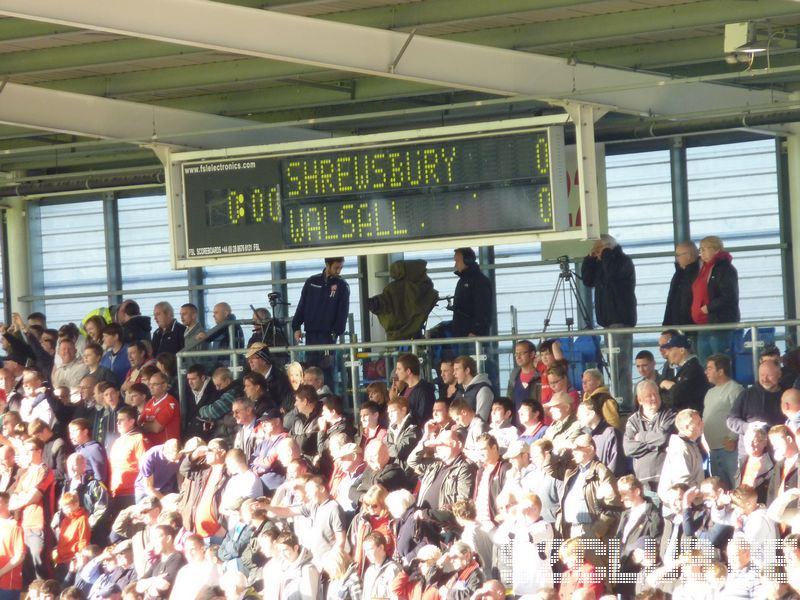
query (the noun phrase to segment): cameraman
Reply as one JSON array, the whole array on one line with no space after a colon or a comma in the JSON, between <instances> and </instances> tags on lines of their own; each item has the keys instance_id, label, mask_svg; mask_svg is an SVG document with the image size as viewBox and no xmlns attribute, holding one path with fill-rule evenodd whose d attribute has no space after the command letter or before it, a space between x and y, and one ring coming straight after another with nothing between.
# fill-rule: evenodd
<instances>
[{"instance_id":1,"label":"cameraman","mask_svg":"<svg viewBox=\"0 0 800 600\"><path fill-rule=\"evenodd\" d=\"M492 285L490 280L482 273L478 264L476 255L472 248L466 247L454 250L454 270L459 279L454 294L452 328L454 337L481 336L489 335L492 320L493 300Z\"/></svg>"}]
</instances>

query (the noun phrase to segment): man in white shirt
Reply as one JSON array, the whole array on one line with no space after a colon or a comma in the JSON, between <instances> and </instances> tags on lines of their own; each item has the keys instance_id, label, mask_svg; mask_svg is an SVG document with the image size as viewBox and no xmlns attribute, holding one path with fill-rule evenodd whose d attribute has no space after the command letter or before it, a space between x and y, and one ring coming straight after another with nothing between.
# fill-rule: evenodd
<instances>
[{"instance_id":1,"label":"man in white shirt","mask_svg":"<svg viewBox=\"0 0 800 600\"><path fill-rule=\"evenodd\" d=\"M230 478L225 485L220 502L220 512L229 518L227 529L231 530L238 518L238 510L234 508L236 501L242 498L257 498L263 494L263 485L254 472L249 469L248 461L241 449L235 448L228 451L225 458L225 466Z\"/></svg>"},{"instance_id":2,"label":"man in white shirt","mask_svg":"<svg viewBox=\"0 0 800 600\"><path fill-rule=\"evenodd\" d=\"M48 395L52 395L52 391L44 386L43 377L35 368L28 367L24 369L23 376L23 397L21 401L19 410L20 416L25 423L29 423L38 418L50 427L54 427L55 417L47 397Z\"/></svg>"},{"instance_id":3,"label":"man in white shirt","mask_svg":"<svg viewBox=\"0 0 800 600\"><path fill-rule=\"evenodd\" d=\"M74 341L67 337L61 337L58 348L58 354L61 359L61 366L53 368L51 379L51 383L54 388L63 386L69 387L72 392L77 390L80 380L89 372L81 357L77 356L77 349Z\"/></svg>"},{"instance_id":4,"label":"man in white shirt","mask_svg":"<svg viewBox=\"0 0 800 600\"><path fill-rule=\"evenodd\" d=\"M254 402L247 398L237 398L232 405L232 413L238 427L234 442L234 447L242 450L249 464L252 460L258 440L255 432L256 418L254 406Z\"/></svg>"},{"instance_id":5,"label":"man in white shirt","mask_svg":"<svg viewBox=\"0 0 800 600\"><path fill-rule=\"evenodd\" d=\"M192 533L184 542L184 553L187 563L178 572L170 596L170 600L186 600L190 598L196 598L199 591L205 586L219 585L219 574L216 564L206 558L206 550L202 537Z\"/></svg>"},{"instance_id":6,"label":"man in white shirt","mask_svg":"<svg viewBox=\"0 0 800 600\"><path fill-rule=\"evenodd\" d=\"M776 564L776 551L780 543L780 536L776 524L767 516L767 511L763 505L758 504L756 490L749 486L740 486L731 493L731 503L736 520L736 530L751 544L751 560L756 567Z\"/></svg>"},{"instance_id":7,"label":"man in white shirt","mask_svg":"<svg viewBox=\"0 0 800 600\"><path fill-rule=\"evenodd\" d=\"M513 423L514 411L513 413L514 405L510 399L502 398L495 398L491 409L489 431L496 439L503 454L509 447L519 436L519 431Z\"/></svg>"},{"instance_id":8,"label":"man in white shirt","mask_svg":"<svg viewBox=\"0 0 800 600\"><path fill-rule=\"evenodd\" d=\"M364 552L370 564L364 573L363 588L363 598L391 598L392 594L392 583L400 570L400 566L388 557L386 551L387 540L380 532L375 531L367 535L363 543Z\"/></svg>"}]
</instances>

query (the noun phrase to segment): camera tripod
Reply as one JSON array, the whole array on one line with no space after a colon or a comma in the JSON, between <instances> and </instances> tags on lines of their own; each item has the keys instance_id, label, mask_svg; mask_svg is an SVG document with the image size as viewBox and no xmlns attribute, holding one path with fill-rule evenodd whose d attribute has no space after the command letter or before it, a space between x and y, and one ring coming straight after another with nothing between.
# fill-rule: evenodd
<instances>
[{"instance_id":1,"label":"camera tripod","mask_svg":"<svg viewBox=\"0 0 800 600\"><path fill-rule=\"evenodd\" d=\"M592 323L590 314L583 299L578 292L577 283L578 275L570 268L569 259L566 255L557 258L560 268L560 273L544 320L543 331L547 331L558 301L561 297L563 307L565 323L568 331L572 331L575 324L574 314L576 306L584 327L591 328Z\"/></svg>"},{"instance_id":2,"label":"camera tripod","mask_svg":"<svg viewBox=\"0 0 800 600\"><path fill-rule=\"evenodd\" d=\"M276 309L278 305L288 307L290 303L282 299L280 294L274 292L268 294L268 300L272 313L272 318L262 319L260 318L254 319L256 323L261 329L261 342L266 344L271 347L289 346L286 330L286 322L276 315ZM251 308L255 317L259 316L255 309L251 304Z\"/></svg>"},{"instance_id":3,"label":"camera tripod","mask_svg":"<svg viewBox=\"0 0 800 600\"><path fill-rule=\"evenodd\" d=\"M543 332L547 332L558 298L562 298L565 322L568 331L573 331L575 324L574 316L576 307L584 328L591 329L592 325L591 315L583 299L580 295L577 288L577 274L571 269L568 256L561 256L557 258L560 268L559 278L556 284L544 322ZM608 364L602 353L599 340L596 336L591 336L598 368L609 373Z\"/></svg>"}]
</instances>

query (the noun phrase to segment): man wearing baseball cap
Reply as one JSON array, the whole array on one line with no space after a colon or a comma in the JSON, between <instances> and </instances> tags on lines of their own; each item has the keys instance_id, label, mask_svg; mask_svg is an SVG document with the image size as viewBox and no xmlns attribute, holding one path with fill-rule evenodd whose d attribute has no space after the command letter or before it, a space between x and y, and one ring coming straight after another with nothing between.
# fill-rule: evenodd
<instances>
[{"instance_id":1,"label":"man wearing baseball cap","mask_svg":"<svg viewBox=\"0 0 800 600\"><path fill-rule=\"evenodd\" d=\"M558 392L543 406L553 421L542 438L552 441L554 454L562 454L569 451L573 440L580 434L582 427L576 416L572 412L572 398L565 392Z\"/></svg>"},{"instance_id":2,"label":"man wearing baseball cap","mask_svg":"<svg viewBox=\"0 0 800 600\"><path fill-rule=\"evenodd\" d=\"M282 420L283 416L279 408L272 408L259 418L256 428L256 435L257 443L252 461L250 466L260 478L265 487L271 494L285 479L285 467L279 460L279 452L281 444L288 436L288 432L284 429Z\"/></svg>"},{"instance_id":3,"label":"man wearing baseball cap","mask_svg":"<svg viewBox=\"0 0 800 600\"><path fill-rule=\"evenodd\" d=\"M249 348L246 354L248 365L251 370L264 376L266 383L264 389L265 395L273 405L281 407L285 415L293 408L293 397L291 385L285 372L276 362L272 356L267 345L263 343L254 343Z\"/></svg>"},{"instance_id":4,"label":"man wearing baseball cap","mask_svg":"<svg viewBox=\"0 0 800 600\"><path fill-rule=\"evenodd\" d=\"M531 464L530 455L530 448L528 444L521 440L516 440L510 444L507 450L503 455L503 459L507 460L512 467L507 471L503 493L520 494L533 491L535 484L535 477L539 476L538 470Z\"/></svg>"},{"instance_id":5,"label":"man wearing baseball cap","mask_svg":"<svg viewBox=\"0 0 800 600\"><path fill-rule=\"evenodd\" d=\"M691 352L690 343L687 336L679 334L671 337L660 347L667 352L667 358L670 364L677 365L674 381L665 379L661 382L660 387L664 391L665 403L677 412L685 408L693 408L702 414L705 395L710 386L705 376L704 370L696 356Z\"/></svg>"}]
</instances>

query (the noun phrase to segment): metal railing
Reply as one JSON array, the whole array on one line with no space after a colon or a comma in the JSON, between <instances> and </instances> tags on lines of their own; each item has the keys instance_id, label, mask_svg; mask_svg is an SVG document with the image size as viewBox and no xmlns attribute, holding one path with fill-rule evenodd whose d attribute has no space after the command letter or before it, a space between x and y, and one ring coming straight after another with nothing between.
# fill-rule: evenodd
<instances>
[{"instance_id":1,"label":"metal railing","mask_svg":"<svg viewBox=\"0 0 800 600\"><path fill-rule=\"evenodd\" d=\"M439 346L470 346L474 351L473 355L478 365L478 372L482 372L487 358L483 344L488 345L525 339L531 340L574 337L602 336L606 344L601 350L608 355L618 351L615 341L616 336L631 334L659 334L667 327L661 326L628 328L536 331L479 337L420 339L400 341L381 341L299 346L271 347L271 352L288 354L291 360L296 360L298 353L309 351L327 351L345 355L347 359L343 365L350 372L349 398L354 410L359 406L361 359L375 355L384 357L409 352L419 355L421 349ZM721 331L751 330L751 341L744 346L751 352L753 373L757 372L762 344L759 340L758 330L764 328L800 328L800 319L789 320L770 320L711 325L673 327L687 333ZM237 349L185 350L177 354L179 390L182 409L186 401L184 366L190 359L225 358L229 359L229 367L236 376L241 369L241 356L247 352L246 347ZM619 398L620 391L614 387L616 383L615 361L610 360L610 393ZM229 321L229 339L235 339L235 325L253 324L253 320Z\"/></svg>"}]
</instances>

